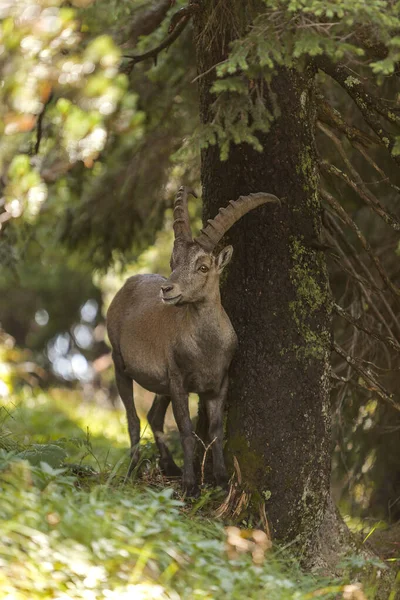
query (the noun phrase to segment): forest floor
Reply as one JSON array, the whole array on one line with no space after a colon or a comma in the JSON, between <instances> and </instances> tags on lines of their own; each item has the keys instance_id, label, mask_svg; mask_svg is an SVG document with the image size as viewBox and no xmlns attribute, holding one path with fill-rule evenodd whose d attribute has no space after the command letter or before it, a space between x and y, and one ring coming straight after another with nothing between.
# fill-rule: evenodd
<instances>
[{"instance_id":1,"label":"forest floor","mask_svg":"<svg viewBox=\"0 0 400 600\"><path fill-rule=\"evenodd\" d=\"M0 410L0 598L10 600L63 599L106 600L149 599L304 600L338 598L361 600L374 598L378 573L397 557L385 556L386 562L376 559L373 571L359 556L348 557L342 579L324 579L311 574L304 574L287 549L274 545L271 549L263 536L254 535L250 529L232 529L214 516L223 499L223 493L205 487L199 499L186 501L181 497L179 485L165 481L157 470L153 444L147 429L142 440L142 474L133 481L127 479L127 437L124 413L81 401L76 393L64 390L55 390L50 393L23 391L11 400L4 400ZM367 565L369 575L368 580L358 585ZM387 600L395 600L394 589Z\"/></svg>"}]
</instances>

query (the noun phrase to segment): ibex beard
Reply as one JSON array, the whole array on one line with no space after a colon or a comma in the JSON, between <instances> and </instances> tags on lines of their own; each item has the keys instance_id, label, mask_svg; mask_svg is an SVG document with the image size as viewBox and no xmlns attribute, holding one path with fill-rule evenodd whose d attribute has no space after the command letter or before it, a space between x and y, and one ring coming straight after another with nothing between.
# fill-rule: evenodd
<instances>
[{"instance_id":1,"label":"ibex beard","mask_svg":"<svg viewBox=\"0 0 400 600\"><path fill-rule=\"evenodd\" d=\"M133 380L156 395L147 417L160 454L160 468L165 475L174 476L181 473L165 443L164 432L165 414L170 402L180 435L184 458L182 477L183 488L188 495L196 495L198 491L194 469L195 438L189 412L188 393L197 393L206 410L213 463L213 474L216 484L225 487L227 476L223 453L223 415L228 386L228 370L237 346L237 336L221 302L219 283L221 273L232 257L233 248L229 245L215 255L214 250L223 236L234 223L250 210L269 202L279 202L278 197L264 193L251 194L230 202L201 232L197 238L192 238L187 205L189 190L181 186L175 201L173 226L175 239L170 263L172 272L168 279L159 275L137 275L129 278L111 303L107 316L107 326L115 369L117 387L126 410L131 444L131 456L130 473L136 467L139 457L140 423L133 400Z\"/></svg>"}]
</instances>

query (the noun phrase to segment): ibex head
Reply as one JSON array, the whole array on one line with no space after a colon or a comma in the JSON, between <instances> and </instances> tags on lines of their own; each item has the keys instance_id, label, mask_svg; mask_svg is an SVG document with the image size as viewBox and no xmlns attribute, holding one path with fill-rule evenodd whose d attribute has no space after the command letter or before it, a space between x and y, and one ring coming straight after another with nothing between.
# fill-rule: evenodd
<instances>
[{"instance_id":1,"label":"ibex head","mask_svg":"<svg viewBox=\"0 0 400 600\"><path fill-rule=\"evenodd\" d=\"M226 246L217 256L212 253L221 239L234 223L251 210L263 204L270 202L280 202L276 196L262 192L239 197L237 201L230 201L226 208L221 208L216 218L208 220L207 225L196 238L192 239L187 203L188 193L194 193L182 186L178 192L174 206L174 221L173 226L175 238L173 250L170 263L172 272L170 277L161 288L161 298L165 304L182 304L200 302L206 299L213 299L219 288L219 279L223 269L229 262L232 256L233 250L232 246Z\"/></svg>"}]
</instances>

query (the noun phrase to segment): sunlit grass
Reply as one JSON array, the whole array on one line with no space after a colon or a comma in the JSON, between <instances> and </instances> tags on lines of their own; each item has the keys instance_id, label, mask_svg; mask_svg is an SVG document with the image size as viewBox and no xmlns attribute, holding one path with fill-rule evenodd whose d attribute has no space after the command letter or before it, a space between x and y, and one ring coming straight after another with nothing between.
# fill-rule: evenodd
<instances>
[{"instance_id":1,"label":"sunlit grass","mask_svg":"<svg viewBox=\"0 0 400 600\"><path fill-rule=\"evenodd\" d=\"M173 488L158 473L149 430L144 433L143 451L151 468L131 481L126 479L128 439L124 413L84 401L78 393L66 390L33 393L29 388L2 404L0 415L0 475L0 598L8 600L97 600L144 599L179 600L248 600L301 600L342 598L348 580L324 579L302 573L296 561L283 559L281 550L267 552L264 561L256 565L251 552L231 552L223 523L215 519L215 501L220 502L214 492L206 489L197 501L183 503L179 483ZM357 570L364 567L358 559ZM374 598L368 594L356 598ZM81 470L85 464L91 468Z\"/></svg>"},{"instance_id":2,"label":"sunlit grass","mask_svg":"<svg viewBox=\"0 0 400 600\"><path fill-rule=\"evenodd\" d=\"M251 553L245 552L231 559L226 550L226 535L222 524L216 521L188 517L181 502L175 499L172 488L154 490L137 485L95 485L88 491L81 490L78 480L59 469L53 469L46 464L36 468L0 450L0 481L3 491L0 497L0 588L2 597L8 600L71 599L97 600L102 599L209 599L303 600L317 596L324 599L332 598L343 589L343 582L330 582L303 575L294 563L289 567L271 553L261 565L254 564Z\"/></svg>"},{"instance_id":3,"label":"sunlit grass","mask_svg":"<svg viewBox=\"0 0 400 600\"><path fill-rule=\"evenodd\" d=\"M38 392L12 397L4 401L0 415L0 425L11 433L13 439L22 445L27 445L32 443L41 444L64 441L67 446L70 461L87 464L102 469L112 466L123 458L128 456L129 440L124 413L83 401L80 395L72 391L55 389L48 393Z\"/></svg>"}]
</instances>

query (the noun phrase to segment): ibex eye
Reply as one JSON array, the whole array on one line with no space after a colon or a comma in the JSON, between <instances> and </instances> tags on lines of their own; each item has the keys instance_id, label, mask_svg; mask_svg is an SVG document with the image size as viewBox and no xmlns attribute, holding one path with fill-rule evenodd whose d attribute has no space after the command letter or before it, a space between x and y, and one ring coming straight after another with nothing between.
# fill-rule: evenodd
<instances>
[{"instance_id":1,"label":"ibex eye","mask_svg":"<svg viewBox=\"0 0 400 600\"><path fill-rule=\"evenodd\" d=\"M200 268L200 271L204 273L206 273L210 270L209 269L206 265L202 265Z\"/></svg>"}]
</instances>

